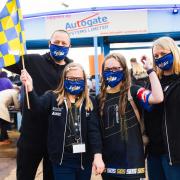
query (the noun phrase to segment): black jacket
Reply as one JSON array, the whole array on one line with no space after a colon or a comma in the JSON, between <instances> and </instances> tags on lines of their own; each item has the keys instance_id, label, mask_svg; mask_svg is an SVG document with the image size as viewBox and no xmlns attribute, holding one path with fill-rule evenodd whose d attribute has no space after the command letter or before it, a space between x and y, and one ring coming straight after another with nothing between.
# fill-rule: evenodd
<instances>
[{"instance_id":1,"label":"black jacket","mask_svg":"<svg viewBox=\"0 0 180 180\"><path fill-rule=\"evenodd\" d=\"M68 110L66 101L64 98L64 102L62 105L58 106L56 99L56 95L51 91L47 93L40 97L37 96L35 92L32 91L29 95L33 113L34 112L44 112L48 117L49 122L48 135L48 140L47 144L49 156L51 161L55 163L61 164L63 160L65 140L66 129L67 123L67 118ZM81 134L82 142L86 144L86 153L82 153L82 161L83 165L87 163L91 158L92 160L92 155L96 153L101 153L102 149L102 145L101 138L99 122L97 114L97 105L96 105L94 100L92 98L93 105L94 107L92 111L86 111L85 108L85 100L79 110L80 112Z\"/></svg>"},{"instance_id":2,"label":"black jacket","mask_svg":"<svg viewBox=\"0 0 180 180\"><path fill-rule=\"evenodd\" d=\"M51 57L49 53L43 55L35 54L30 54L24 55L25 65L25 67L28 72L31 76L33 80L34 90L36 91L38 95L42 95L45 91L55 89L59 83L61 75L62 72L65 66L66 65L57 65ZM44 146L46 145L47 129L47 121L43 120L48 118L42 114L33 113L25 108L23 108L22 118L22 122L20 130L21 134L18 143L18 147L29 148L42 151L42 148L44 151ZM6 69L15 73L20 74L22 69L22 64L21 59L18 63L8 67L6 67ZM66 64L67 64L73 61L65 57L65 60ZM26 102L26 99L24 99L24 102Z\"/></svg>"},{"instance_id":3,"label":"black jacket","mask_svg":"<svg viewBox=\"0 0 180 180\"><path fill-rule=\"evenodd\" d=\"M166 88L165 89L165 94L164 92L165 97L164 101L162 105L162 112L161 116L162 120L162 126L160 127L156 124L153 125L153 120L156 120L157 113L152 113L154 112L145 114L145 119L146 129L149 134L150 140L150 146L149 148L150 152L148 153L151 153L151 148L152 150L154 145L155 147L155 142L153 145L151 142L152 140L154 143L154 140L159 138L160 137L155 137L154 134L157 128L157 131L162 131L162 137L159 142L163 142L165 143L160 145L165 147L165 152L161 150L161 154L164 153L168 153L169 157L169 163L172 164L180 163L180 108L180 76L177 76L177 79ZM163 150L163 147L159 147L162 148Z\"/></svg>"}]
</instances>

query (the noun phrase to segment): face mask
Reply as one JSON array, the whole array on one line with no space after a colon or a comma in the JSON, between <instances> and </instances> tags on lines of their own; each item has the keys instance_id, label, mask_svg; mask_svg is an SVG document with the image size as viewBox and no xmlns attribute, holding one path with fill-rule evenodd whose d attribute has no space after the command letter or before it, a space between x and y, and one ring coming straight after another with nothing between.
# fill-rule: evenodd
<instances>
[{"instance_id":1,"label":"face mask","mask_svg":"<svg viewBox=\"0 0 180 180\"><path fill-rule=\"evenodd\" d=\"M69 47L54 45L55 44L50 44L50 51L51 55L56 61L60 61L64 59L67 55L69 50Z\"/></svg>"},{"instance_id":2,"label":"face mask","mask_svg":"<svg viewBox=\"0 0 180 180\"><path fill-rule=\"evenodd\" d=\"M85 87L85 82L84 80L74 81L69 80L65 80L64 83L64 85L65 91L73 95L78 95L84 91Z\"/></svg>"},{"instance_id":3,"label":"face mask","mask_svg":"<svg viewBox=\"0 0 180 180\"><path fill-rule=\"evenodd\" d=\"M171 69L171 68L173 64L173 55L174 54L170 53L168 54L167 54L164 56L158 59L156 59L155 64L162 70L167 70Z\"/></svg>"},{"instance_id":4,"label":"face mask","mask_svg":"<svg viewBox=\"0 0 180 180\"><path fill-rule=\"evenodd\" d=\"M112 88L118 85L124 78L124 72L122 71L114 71L116 72L110 71L104 71L103 76L103 77L105 81L106 86L110 86Z\"/></svg>"}]
</instances>

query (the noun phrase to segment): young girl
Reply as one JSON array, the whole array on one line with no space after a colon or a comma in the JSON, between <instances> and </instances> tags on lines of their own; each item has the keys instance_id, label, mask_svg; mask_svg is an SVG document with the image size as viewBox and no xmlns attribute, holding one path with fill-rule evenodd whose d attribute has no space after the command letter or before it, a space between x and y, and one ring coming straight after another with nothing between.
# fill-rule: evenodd
<instances>
[{"instance_id":1,"label":"young girl","mask_svg":"<svg viewBox=\"0 0 180 180\"><path fill-rule=\"evenodd\" d=\"M32 111L37 111L41 112L46 113L49 118L48 143L47 143L49 156L53 166L55 180L90 180L91 175L92 163L93 156L94 156L93 167L97 174L102 173L104 169L104 165L101 153L102 147L100 131L97 115L96 111L97 107L92 99L89 97L88 92L85 72L80 65L75 63L71 63L65 67L61 79L60 83L58 87L55 91L49 91L39 98L33 90L32 80L30 76L26 70L22 70L21 79L23 83L27 87L29 94L30 102Z\"/></svg>"},{"instance_id":2,"label":"young girl","mask_svg":"<svg viewBox=\"0 0 180 180\"><path fill-rule=\"evenodd\" d=\"M125 58L120 54L111 54L106 57L102 67L102 81L101 92L99 96L99 107L101 118L101 124L103 136L103 159L105 163L106 169L103 175L103 180L114 180L118 179L122 180L126 179L137 180L145 176L144 153L143 146L142 137L139 124L134 111L129 101L131 96L139 109L144 108L149 109L151 104L159 103L163 101L163 93L158 79L150 64L149 60L144 57L143 60L145 70L146 69L149 76L152 88L152 92L143 88L135 85L131 86L129 74L128 69Z\"/></svg>"},{"instance_id":3,"label":"young girl","mask_svg":"<svg viewBox=\"0 0 180 180\"><path fill-rule=\"evenodd\" d=\"M179 109L180 105L180 51L174 40L169 37L161 37L154 42L152 50L153 54L154 64L155 68L160 79L160 82L163 89L164 95L164 102L159 104L155 105L151 113L145 113L145 123L150 142L147 148L148 156L147 160L148 164L148 174L150 180L180 180L180 113Z\"/></svg>"}]
</instances>

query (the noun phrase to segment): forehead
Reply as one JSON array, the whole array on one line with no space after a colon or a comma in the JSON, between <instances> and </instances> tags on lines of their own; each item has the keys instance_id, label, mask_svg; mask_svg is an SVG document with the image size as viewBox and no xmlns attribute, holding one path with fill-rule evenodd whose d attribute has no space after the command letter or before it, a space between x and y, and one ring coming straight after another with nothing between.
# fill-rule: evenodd
<instances>
[{"instance_id":1,"label":"forehead","mask_svg":"<svg viewBox=\"0 0 180 180\"><path fill-rule=\"evenodd\" d=\"M81 68L79 67L74 67L68 70L70 71L67 71L66 76L70 76L77 77L75 76L79 77L83 77L83 72Z\"/></svg>"},{"instance_id":2,"label":"forehead","mask_svg":"<svg viewBox=\"0 0 180 180\"><path fill-rule=\"evenodd\" d=\"M153 47L153 54L159 54L163 52L166 53L167 53L171 50L165 49L163 47L156 45Z\"/></svg>"},{"instance_id":3,"label":"forehead","mask_svg":"<svg viewBox=\"0 0 180 180\"><path fill-rule=\"evenodd\" d=\"M119 66L118 67L120 66L121 68L121 66L120 62L113 58L110 58L106 60L105 63L105 67Z\"/></svg>"},{"instance_id":4,"label":"forehead","mask_svg":"<svg viewBox=\"0 0 180 180\"><path fill-rule=\"evenodd\" d=\"M70 44L70 39L68 34L64 32L58 31L54 33L51 38L51 41L58 41L56 40L61 41L69 42Z\"/></svg>"}]
</instances>

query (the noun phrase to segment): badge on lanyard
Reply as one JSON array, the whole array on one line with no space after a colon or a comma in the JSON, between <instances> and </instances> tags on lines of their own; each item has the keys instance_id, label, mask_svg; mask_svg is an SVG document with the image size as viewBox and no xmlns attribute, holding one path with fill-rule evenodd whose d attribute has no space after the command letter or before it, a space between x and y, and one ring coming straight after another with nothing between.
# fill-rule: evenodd
<instances>
[{"instance_id":1,"label":"badge on lanyard","mask_svg":"<svg viewBox=\"0 0 180 180\"><path fill-rule=\"evenodd\" d=\"M72 145L73 149L73 153L82 153L86 152L86 148L84 143L76 143Z\"/></svg>"}]
</instances>

